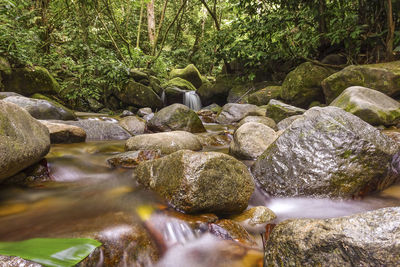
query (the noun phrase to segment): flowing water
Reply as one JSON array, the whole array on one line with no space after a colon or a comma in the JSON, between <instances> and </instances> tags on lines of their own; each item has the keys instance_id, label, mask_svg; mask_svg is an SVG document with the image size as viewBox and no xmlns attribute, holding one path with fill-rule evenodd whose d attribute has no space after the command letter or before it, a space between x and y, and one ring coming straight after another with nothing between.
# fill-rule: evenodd
<instances>
[{"instance_id":1,"label":"flowing water","mask_svg":"<svg viewBox=\"0 0 400 267\"><path fill-rule=\"evenodd\" d=\"M200 98L198 94L194 91L186 91L184 95L183 104L187 106L193 110L198 111L200 110L202 106Z\"/></svg>"},{"instance_id":2,"label":"flowing water","mask_svg":"<svg viewBox=\"0 0 400 267\"><path fill-rule=\"evenodd\" d=\"M158 266L259 266L262 261L261 247L251 249L233 245L232 242L222 241L210 235L205 226L207 219L182 219L182 215L169 209L166 204L154 194L141 188L132 178L132 169L112 169L106 163L106 159L115 154L124 151L124 141L105 141L63 145L53 145L50 152L46 157L52 181L39 183L29 187L10 186L2 189L0 193L0 241L14 241L37 237L75 237L84 234L92 237L91 232L98 232L104 237L118 239L129 231L136 223L144 224L153 234L164 255L159 262ZM273 210L278 216L277 222L290 218L325 218L342 216L383 207L400 205L400 185L395 185L380 193L360 200L337 201L326 199L298 198L271 198L256 190L250 202L250 206L264 205ZM206 124L209 134L232 133L232 127L213 124ZM217 151L225 153L229 150L224 146L206 146L204 151ZM103 259L98 259L100 267ZM133 249L128 245L125 250ZM253 162L244 162L249 166Z\"/></svg>"}]
</instances>

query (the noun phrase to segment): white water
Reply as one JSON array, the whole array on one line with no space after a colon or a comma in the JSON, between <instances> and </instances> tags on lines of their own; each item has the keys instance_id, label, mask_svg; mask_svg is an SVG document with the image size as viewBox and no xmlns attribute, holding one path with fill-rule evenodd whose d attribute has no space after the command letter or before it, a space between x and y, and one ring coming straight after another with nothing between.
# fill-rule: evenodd
<instances>
[{"instance_id":1,"label":"white water","mask_svg":"<svg viewBox=\"0 0 400 267\"><path fill-rule=\"evenodd\" d=\"M196 111L200 110L202 106L200 98L195 91L189 91L184 93L183 104Z\"/></svg>"},{"instance_id":2,"label":"white water","mask_svg":"<svg viewBox=\"0 0 400 267\"><path fill-rule=\"evenodd\" d=\"M166 104L166 94L164 90L163 91L161 97L161 99L164 105Z\"/></svg>"}]
</instances>

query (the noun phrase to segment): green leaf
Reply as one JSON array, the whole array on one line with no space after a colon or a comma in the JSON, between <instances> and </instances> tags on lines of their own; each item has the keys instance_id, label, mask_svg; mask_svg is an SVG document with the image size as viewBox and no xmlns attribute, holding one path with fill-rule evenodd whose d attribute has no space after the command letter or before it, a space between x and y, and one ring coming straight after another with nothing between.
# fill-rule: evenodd
<instances>
[{"instance_id":1,"label":"green leaf","mask_svg":"<svg viewBox=\"0 0 400 267\"><path fill-rule=\"evenodd\" d=\"M0 242L0 255L12 256L16 256L21 258L39 263L45 266L62 266L60 267L74 266L88 256L93 250L101 245L101 243L95 240L86 238L66 239L58 238L36 238L17 242Z\"/></svg>"}]
</instances>

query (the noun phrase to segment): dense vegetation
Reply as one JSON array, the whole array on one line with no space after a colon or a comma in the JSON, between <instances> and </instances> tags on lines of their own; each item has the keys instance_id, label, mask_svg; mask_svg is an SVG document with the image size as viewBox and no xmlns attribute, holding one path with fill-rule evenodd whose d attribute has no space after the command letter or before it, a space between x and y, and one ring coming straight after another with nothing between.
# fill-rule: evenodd
<instances>
[{"instance_id":1,"label":"dense vegetation","mask_svg":"<svg viewBox=\"0 0 400 267\"><path fill-rule=\"evenodd\" d=\"M265 0L261 1L243 0L226 1L216 0L67 0L0 0L0 56L6 57L14 67L37 65L46 67L60 83L65 95L71 99L86 97L101 98L105 90L118 89L128 78L128 69L133 68L148 68L154 71L158 77L166 77L173 67L183 67L193 62L203 74L214 75L220 72L223 67L229 72L235 71L251 80L261 73L287 72L296 64L305 60L320 60L328 54L339 53L346 57L344 63L367 63L391 60L400 43L400 34L396 30L400 25L400 0L367 1L327 0ZM272 76L262 79L276 79Z\"/></svg>"}]
</instances>

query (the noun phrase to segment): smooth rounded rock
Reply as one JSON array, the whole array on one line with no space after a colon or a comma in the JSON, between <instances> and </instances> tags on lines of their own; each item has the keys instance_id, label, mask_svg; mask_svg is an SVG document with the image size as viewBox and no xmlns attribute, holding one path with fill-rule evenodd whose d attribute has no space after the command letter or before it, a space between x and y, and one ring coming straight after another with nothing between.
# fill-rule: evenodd
<instances>
[{"instance_id":1,"label":"smooth rounded rock","mask_svg":"<svg viewBox=\"0 0 400 267\"><path fill-rule=\"evenodd\" d=\"M274 120L270 118L263 116L247 116L239 122L236 126L238 128L242 126L244 124L250 122L254 122L263 124L275 130L277 129L277 126Z\"/></svg>"},{"instance_id":2,"label":"smooth rounded rock","mask_svg":"<svg viewBox=\"0 0 400 267\"><path fill-rule=\"evenodd\" d=\"M291 116L280 121L277 125L277 127L279 131L284 130L289 127L292 123L294 121L298 119L303 117L303 115L293 115L295 116Z\"/></svg>"},{"instance_id":3,"label":"smooth rounded rock","mask_svg":"<svg viewBox=\"0 0 400 267\"><path fill-rule=\"evenodd\" d=\"M123 118L119 121L119 125L127 131L132 135L137 135L145 133L146 129L146 121L138 117L134 116L128 116Z\"/></svg>"},{"instance_id":4,"label":"smooth rounded rock","mask_svg":"<svg viewBox=\"0 0 400 267\"><path fill-rule=\"evenodd\" d=\"M160 151L152 150L141 150L137 151L131 151L123 153L120 153L111 157L107 159L107 163L112 167L134 168L140 163L144 161L157 159L161 156L161 152Z\"/></svg>"},{"instance_id":5,"label":"smooth rounded rock","mask_svg":"<svg viewBox=\"0 0 400 267\"><path fill-rule=\"evenodd\" d=\"M52 144L69 143L74 143L85 142L86 138L86 134L85 130L80 127L66 124L50 122L48 121L42 120L41 123L47 127L50 133L50 139Z\"/></svg>"},{"instance_id":6,"label":"smooth rounded rock","mask_svg":"<svg viewBox=\"0 0 400 267\"><path fill-rule=\"evenodd\" d=\"M171 71L170 76L172 79L178 77L190 82L192 84L197 88L198 88L203 84L200 73L196 67L192 64L191 64L186 67L187 68L181 69L175 69Z\"/></svg>"},{"instance_id":7,"label":"smooth rounded rock","mask_svg":"<svg viewBox=\"0 0 400 267\"><path fill-rule=\"evenodd\" d=\"M217 117L216 119L218 123L223 124L229 124L237 122L241 120L247 116L255 115L259 115L259 108L255 105L247 104L243 104L229 103L225 105L224 105L221 112L220 113Z\"/></svg>"},{"instance_id":8,"label":"smooth rounded rock","mask_svg":"<svg viewBox=\"0 0 400 267\"><path fill-rule=\"evenodd\" d=\"M273 99L271 99L266 108L266 116L271 118L277 123L278 123L284 119L295 115L299 115L303 114L306 110L286 104L280 101Z\"/></svg>"}]
</instances>

